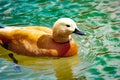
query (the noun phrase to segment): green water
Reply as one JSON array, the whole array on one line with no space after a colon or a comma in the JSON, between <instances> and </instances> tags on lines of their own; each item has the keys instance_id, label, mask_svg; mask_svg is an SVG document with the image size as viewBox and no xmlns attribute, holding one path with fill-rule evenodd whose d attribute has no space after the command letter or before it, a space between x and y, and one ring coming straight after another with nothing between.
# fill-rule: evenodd
<instances>
[{"instance_id":1,"label":"green water","mask_svg":"<svg viewBox=\"0 0 120 80\"><path fill-rule=\"evenodd\" d=\"M13 64L12 60L8 57L8 53L10 53L10 51L8 51L0 47L0 80L58 80L111 80L120 80L120 0L66 0L15 0L0 0L0 25L3 26L18 26L33 25L50 27L51 28L55 21L59 18L63 17L67 17L71 18L76 21L77 24L80 30L82 30L87 33L87 35L83 37L75 35L71 36L76 40L79 45L79 55L67 58L40 58L28 57L15 54L14 54L17 59L19 62L18 63L21 69L21 72L16 72L13 67L14 64Z\"/></svg>"}]
</instances>

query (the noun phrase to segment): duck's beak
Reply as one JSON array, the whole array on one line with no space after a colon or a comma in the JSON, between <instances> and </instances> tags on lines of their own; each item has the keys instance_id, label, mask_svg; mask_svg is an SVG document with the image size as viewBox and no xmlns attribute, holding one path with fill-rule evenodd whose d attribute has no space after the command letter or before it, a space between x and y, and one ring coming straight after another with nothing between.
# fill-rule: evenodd
<instances>
[{"instance_id":1,"label":"duck's beak","mask_svg":"<svg viewBox=\"0 0 120 80\"><path fill-rule=\"evenodd\" d=\"M76 28L75 29L73 33L78 34L83 36L84 34L85 36L85 33Z\"/></svg>"}]
</instances>

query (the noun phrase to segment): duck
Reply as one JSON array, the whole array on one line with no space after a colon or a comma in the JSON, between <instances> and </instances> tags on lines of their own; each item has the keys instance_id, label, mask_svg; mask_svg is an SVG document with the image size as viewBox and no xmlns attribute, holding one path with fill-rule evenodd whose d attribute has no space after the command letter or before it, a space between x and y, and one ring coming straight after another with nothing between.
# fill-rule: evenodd
<instances>
[{"instance_id":1,"label":"duck","mask_svg":"<svg viewBox=\"0 0 120 80\"><path fill-rule=\"evenodd\" d=\"M67 57L75 55L78 53L78 45L76 41L70 35L74 33L82 36L86 34L83 31L79 30L75 21L70 18L59 18L54 24L52 29L47 27L41 26L35 26L17 27L8 26L4 27L0 26L0 45L6 49L11 51L17 54L28 56L33 56L40 57L44 56L53 57Z\"/></svg>"}]
</instances>

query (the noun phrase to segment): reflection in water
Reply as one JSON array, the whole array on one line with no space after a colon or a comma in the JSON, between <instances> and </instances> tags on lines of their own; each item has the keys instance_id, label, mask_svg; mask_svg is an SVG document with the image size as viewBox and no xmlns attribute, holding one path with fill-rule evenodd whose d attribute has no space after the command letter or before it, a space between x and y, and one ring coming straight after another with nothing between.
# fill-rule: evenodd
<instances>
[{"instance_id":1,"label":"reflection in water","mask_svg":"<svg viewBox=\"0 0 120 80\"><path fill-rule=\"evenodd\" d=\"M61 59L52 61L52 64L55 71L55 74L58 80L64 80L62 79L72 80L73 79L72 66L76 64L72 64L72 63L77 62L79 61L74 61L74 58L72 58L72 62L70 63L68 59Z\"/></svg>"},{"instance_id":2,"label":"reflection in water","mask_svg":"<svg viewBox=\"0 0 120 80\"><path fill-rule=\"evenodd\" d=\"M19 65L18 66L18 61L14 56L12 53L9 53L8 55L12 60L14 64L14 68L16 72L21 72L21 69Z\"/></svg>"},{"instance_id":3,"label":"reflection in water","mask_svg":"<svg viewBox=\"0 0 120 80\"><path fill-rule=\"evenodd\" d=\"M45 75L43 76L55 75L53 76L57 78L55 79L62 80L74 80L74 78L82 72L81 70L86 68L88 64L89 63L85 64L84 62L85 65L81 65L81 63L83 63L81 59L80 59L79 55L76 55L72 57L57 58L53 57L55 58L45 57L31 57L20 55L16 55L18 54L13 53L14 57L14 59L17 59L15 60L19 62L17 62L20 67L23 66L28 67L26 68L32 71L30 72L36 73L40 73L36 75ZM1 46L0 49L3 51L0 51L0 57L11 61L12 59L7 55L11 55L9 53L11 52L4 49ZM24 74L24 71L21 67L21 72L18 73L22 73L23 72ZM25 74L24 76L26 76ZM14 64L13 65L14 67Z\"/></svg>"},{"instance_id":4,"label":"reflection in water","mask_svg":"<svg viewBox=\"0 0 120 80\"><path fill-rule=\"evenodd\" d=\"M56 76L57 76L58 80L65 80L63 79L68 80L74 80L75 75L74 77L74 75L77 73L73 73L73 68L80 63L81 63L80 59L79 59L78 55L75 56L67 58L62 58L55 60L52 61L52 64L54 68ZM80 66L79 65L79 67L80 67Z\"/></svg>"}]
</instances>

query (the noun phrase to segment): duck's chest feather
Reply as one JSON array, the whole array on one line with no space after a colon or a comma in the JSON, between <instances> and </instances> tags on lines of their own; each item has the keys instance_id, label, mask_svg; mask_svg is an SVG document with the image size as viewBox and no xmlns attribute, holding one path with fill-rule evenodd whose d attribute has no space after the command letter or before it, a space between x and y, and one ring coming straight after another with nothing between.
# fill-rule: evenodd
<instances>
[{"instance_id":1,"label":"duck's chest feather","mask_svg":"<svg viewBox=\"0 0 120 80\"><path fill-rule=\"evenodd\" d=\"M37 44L38 48L40 48L48 50L56 50L56 51L58 55L58 56L62 56L66 54L71 48L71 47L75 45L71 42L73 41L71 41L64 43L59 43L55 42L51 36L49 35L44 35L42 36L38 39Z\"/></svg>"},{"instance_id":2,"label":"duck's chest feather","mask_svg":"<svg viewBox=\"0 0 120 80\"><path fill-rule=\"evenodd\" d=\"M71 56L75 54L77 54L78 48L77 44L72 40L68 41L70 42L64 43L58 43L53 40L52 36L47 34L44 34L40 36L34 35L34 37L33 38L27 37L22 38L22 37L19 36L19 37L12 40L9 44L9 48L10 50L15 52L19 54L27 55L32 56ZM37 39L32 39L35 38ZM36 36L38 37L35 37Z\"/></svg>"}]
</instances>

